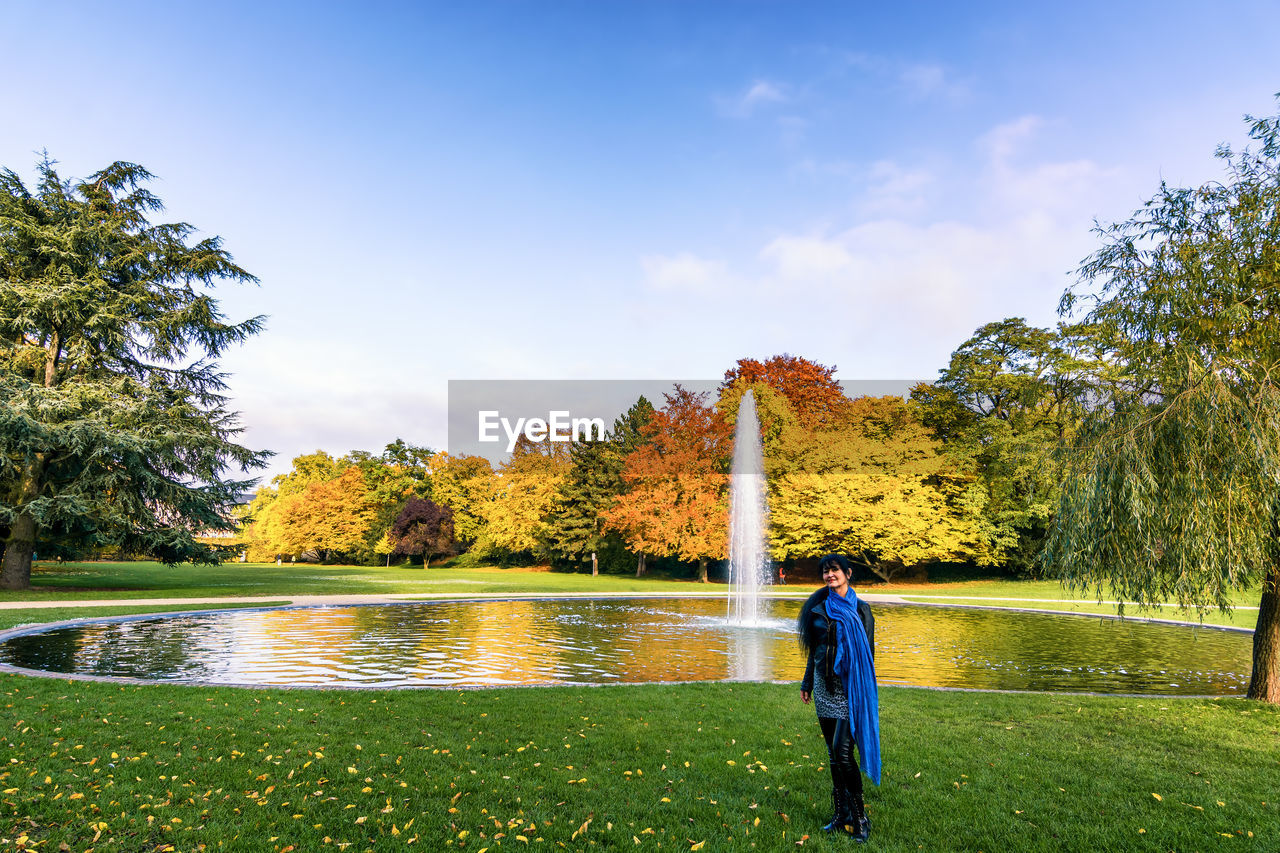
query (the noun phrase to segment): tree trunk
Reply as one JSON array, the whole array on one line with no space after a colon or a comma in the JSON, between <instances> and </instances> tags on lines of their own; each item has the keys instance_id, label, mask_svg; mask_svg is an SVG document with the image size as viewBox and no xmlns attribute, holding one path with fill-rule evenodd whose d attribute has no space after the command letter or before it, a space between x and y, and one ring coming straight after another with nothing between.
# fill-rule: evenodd
<instances>
[{"instance_id":1,"label":"tree trunk","mask_svg":"<svg viewBox=\"0 0 1280 853\"><path fill-rule=\"evenodd\" d=\"M646 556L645 552L641 551L638 557L636 577L638 578L644 576L646 569Z\"/></svg>"},{"instance_id":2,"label":"tree trunk","mask_svg":"<svg viewBox=\"0 0 1280 853\"><path fill-rule=\"evenodd\" d=\"M1263 590L1253 640L1252 674L1247 693L1247 698L1280 704L1280 567L1272 567L1263 583Z\"/></svg>"},{"instance_id":3,"label":"tree trunk","mask_svg":"<svg viewBox=\"0 0 1280 853\"><path fill-rule=\"evenodd\" d=\"M708 560L705 556L699 559L699 581L706 584L708 581L708 574L707 570Z\"/></svg>"},{"instance_id":4,"label":"tree trunk","mask_svg":"<svg viewBox=\"0 0 1280 853\"><path fill-rule=\"evenodd\" d=\"M594 551L591 552L592 570L592 577L598 576L598 562L597 553Z\"/></svg>"},{"instance_id":5,"label":"tree trunk","mask_svg":"<svg viewBox=\"0 0 1280 853\"><path fill-rule=\"evenodd\" d=\"M36 523L27 508L30 502L39 496L41 479L44 467L43 454L38 454L36 459L28 464L22 475L21 486L17 489L15 504L21 507L10 528L5 544L3 559L0 565L0 589L29 589L32 564L36 541Z\"/></svg>"},{"instance_id":6,"label":"tree trunk","mask_svg":"<svg viewBox=\"0 0 1280 853\"><path fill-rule=\"evenodd\" d=\"M15 518L5 543L2 566L0 564L0 588L14 590L30 589L31 562L35 546L35 523L29 513L23 511Z\"/></svg>"}]
</instances>

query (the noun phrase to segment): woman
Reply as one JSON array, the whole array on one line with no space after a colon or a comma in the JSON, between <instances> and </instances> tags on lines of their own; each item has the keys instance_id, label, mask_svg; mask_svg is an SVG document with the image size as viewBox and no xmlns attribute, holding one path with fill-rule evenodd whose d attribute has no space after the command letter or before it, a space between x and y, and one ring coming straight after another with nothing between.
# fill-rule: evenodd
<instances>
[{"instance_id":1,"label":"woman","mask_svg":"<svg viewBox=\"0 0 1280 853\"><path fill-rule=\"evenodd\" d=\"M807 664L800 695L806 705L812 698L828 750L833 786L834 818L824 829L828 831L843 830L862 843L869 838L870 824L865 812L861 773L854 745L869 776L877 786L880 782L878 700L873 659L874 619L869 605L858 598L850 586L850 566L845 556L830 553L819 561L825 586L811 595L802 608L798 623L801 646L807 653Z\"/></svg>"}]
</instances>

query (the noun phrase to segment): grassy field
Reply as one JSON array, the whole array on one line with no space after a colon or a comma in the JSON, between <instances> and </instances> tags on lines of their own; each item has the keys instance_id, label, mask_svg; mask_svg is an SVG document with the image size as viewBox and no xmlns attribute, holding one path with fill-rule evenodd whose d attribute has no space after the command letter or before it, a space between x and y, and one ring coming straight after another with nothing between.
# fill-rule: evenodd
<instances>
[{"instance_id":1,"label":"grassy field","mask_svg":"<svg viewBox=\"0 0 1280 853\"><path fill-rule=\"evenodd\" d=\"M42 564L33 572L31 591L0 591L0 600L22 601L120 599L163 597L272 596L381 594L443 594L548 592L552 593L674 591L705 589L703 584L659 578L562 573L530 568L434 568L378 567L225 563L220 566L167 566L154 562L92 562L88 563Z\"/></svg>"},{"instance_id":2,"label":"grassy field","mask_svg":"<svg viewBox=\"0 0 1280 853\"><path fill-rule=\"evenodd\" d=\"M432 850L565 849L761 850L846 848L849 839L824 836L830 795L820 734L794 685L716 684L474 690L326 691L123 685L0 675L0 739L7 747L0 771L0 847L49 850L379 850L409 846ZM882 694L884 785L868 789L874 849L889 851L1280 850L1280 708L1234 699L1218 700L975 693L885 688ZM370 577L399 592L458 591L458 580L493 579L511 591L696 590L699 584L494 569L397 570L231 566L205 570L91 564L40 578L44 600L63 597L58 585L71 577L138 596L234 594L232 582L256 576L261 594L284 590L303 572L308 593L365 592ZM128 606L0 610L0 628L67 618L184 609ZM973 581L945 586L947 594L1065 597L1048 588ZM100 590L81 588L72 597L102 597Z\"/></svg>"},{"instance_id":3,"label":"grassy field","mask_svg":"<svg viewBox=\"0 0 1280 853\"><path fill-rule=\"evenodd\" d=\"M82 851L207 850L275 851L421 849L721 850L846 849L850 841L821 833L829 808L825 755L811 709L799 703L795 685L721 684L483 690L344 691L223 689L161 685L142 687L3 675L0 680L6 763L0 770L0 846ZM868 788L874 849L888 851L1274 850L1280 847L1280 709L1232 698L1215 701L962 693L887 688L881 693L884 784ZM63 615L44 610L0 613L4 626Z\"/></svg>"}]
</instances>

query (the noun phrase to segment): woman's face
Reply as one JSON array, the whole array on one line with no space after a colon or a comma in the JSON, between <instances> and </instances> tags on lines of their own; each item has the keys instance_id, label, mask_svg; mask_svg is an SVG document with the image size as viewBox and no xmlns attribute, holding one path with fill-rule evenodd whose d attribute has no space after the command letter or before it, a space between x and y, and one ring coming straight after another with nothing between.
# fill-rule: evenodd
<instances>
[{"instance_id":1,"label":"woman's face","mask_svg":"<svg viewBox=\"0 0 1280 853\"><path fill-rule=\"evenodd\" d=\"M830 563L822 568L822 574L823 580L829 589L833 590L842 596L846 594L849 584L849 578L837 563Z\"/></svg>"}]
</instances>

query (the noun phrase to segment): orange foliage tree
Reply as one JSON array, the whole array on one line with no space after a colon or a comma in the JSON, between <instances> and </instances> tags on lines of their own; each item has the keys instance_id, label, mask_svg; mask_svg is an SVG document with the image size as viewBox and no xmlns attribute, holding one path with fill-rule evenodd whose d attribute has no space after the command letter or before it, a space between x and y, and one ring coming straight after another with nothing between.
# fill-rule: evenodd
<instances>
[{"instance_id":1,"label":"orange foliage tree","mask_svg":"<svg viewBox=\"0 0 1280 853\"><path fill-rule=\"evenodd\" d=\"M834 380L835 366L828 367L801 357L781 354L762 362L754 359L740 359L734 368L726 372L720 388L721 397L729 388L746 384L764 384L776 390L786 398L801 425L810 428L834 422L849 402L838 381Z\"/></svg>"},{"instance_id":2,"label":"orange foliage tree","mask_svg":"<svg viewBox=\"0 0 1280 853\"><path fill-rule=\"evenodd\" d=\"M643 429L645 442L626 457L622 475L627 489L603 515L606 527L620 533L632 551L698 562L700 580L706 582L708 559L723 559L727 546L727 468L731 451L731 435L723 416L706 404L706 393L693 393L676 384L673 394L666 395L666 404Z\"/></svg>"}]
</instances>

